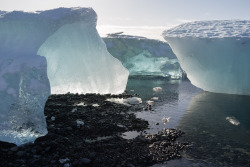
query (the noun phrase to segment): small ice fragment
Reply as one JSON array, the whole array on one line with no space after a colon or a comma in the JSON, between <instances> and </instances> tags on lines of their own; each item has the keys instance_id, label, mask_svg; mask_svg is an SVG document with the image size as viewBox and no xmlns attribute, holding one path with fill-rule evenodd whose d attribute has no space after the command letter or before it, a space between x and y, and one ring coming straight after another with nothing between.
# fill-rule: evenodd
<instances>
[{"instance_id":1,"label":"small ice fragment","mask_svg":"<svg viewBox=\"0 0 250 167\"><path fill-rule=\"evenodd\" d=\"M162 90L162 88L160 87L154 87L153 90L155 92L161 92Z\"/></svg>"},{"instance_id":2,"label":"small ice fragment","mask_svg":"<svg viewBox=\"0 0 250 167\"><path fill-rule=\"evenodd\" d=\"M68 158L64 158L66 159L59 159L59 162L62 164L67 162L71 160Z\"/></svg>"},{"instance_id":3,"label":"small ice fragment","mask_svg":"<svg viewBox=\"0 0 250 167\"><path fill-rule=\"evenodd\" d=\"M124 99L122 98L109 98L111 99L107 99L106 101L110 101L110 102L118 104L122 104L127 105L125 104L124 103Z\"/></svg>"},{"instance_id":4,"label":"small ice fragment","mask_svg":"<svg viewBox=\"0 0 250 167\"><path fill-rule=\"evenodd\" d=\"M154 103L154 101L152 101L148 100L147 103L147 104L152 106Z\"/></svg>"},{"instance_id":5,"label":"small ice fragment","mask_svg":"<svg viewBox=\"0 0 250 167\"><path fill-rule=\"evenodd\" d=\"M121 124L117 124L117 126L121 128L124 128L127 127Z\"/></svg>"},{"instance_id":6,"label":"small ice fragment","mask_svg":"<svg viewBox=\"0 0 250 167\"><path fill-rule=\"evenodd\" d=\"M124 98L124 102L128 104L134 105L142 103L142 99L137 97L133 97L125 99Z\"/></svg>"},{"instance_id":7,"label":"small ice fragment","mask_svg":"<svg viewBox=\"0 0 250 167\"><path fill-rule=\"evenodd\" d=\"M93 107L99 107L99 104L92 104Z\"/></svg>"},{"instance_id":8,"label":"small ice fragment","mask_svg":"<svg viewBox=\"0 0 250 167\"><path fill-rule=\"evenodd\" d=\"M105 100L107 101L114 102L112 103L122 104L127 106L134 105L142 103L142 102L141 98L136 97L132 97L130 98L125 99L121 98L112 98Z\"/></svg>"},{"instance_id":9,"label":"small ice fragment","mask_svg":"<svg viewBox=\"0 0 250 167\"><path fill-rule=\"evenodd\" d=\"M76 106L88 106L83 102L76 104Z\"/></svg>"},{"instance_id":10,"label":"small ice fragment","mask_svg":"<svg viewBox=\"0 0 250 167\"><path fill-rule=\"evenodd\" d=\"M154 98L150 98L153 100L159 100L159 97L152 97Z\"/></svg>"},{"instance_id":11,"label":"small ice fragment","mask_svg":"<svg viewBox=\"0 0 250 167\"><path fill-rule=\"evenodd\" d=\"M77 119L76 122L78 127L80 127L81 125L85 125L84 124L83 120L79 119Z\"/></svg>"},{"instance_id":12,"label":"small ice fragment","mask_svg":"<svg viewBox=\"0 0 250 167\"><path fill-rule=\"evenodd\" d=\"M73 108L71 112L73 113L77 111L77 108Z\"/></svg>"},{"instance_id":13,"label":"small ice fragment","mask_svg":"<svg viewBox=\"0 0 250 167\"><path fill-rule=\"evenodd\" d=\"M51 118L52 121L55 121L55 117L53 115Z\"/></svg>"},{"instance_id":14,"label":"small ice fragment","mask_svg":"<svg viewBox=\"0 0 250 167\"><path fill-rule=\"evenodd\" d=\"M236 126L237 126L241 123L234 117L226 117L227 122L228 121L232 124Z\"/></svg>"},{"instance_id":15,"label":"small ice fragment","mask_svg":"<svg viewBox=\"0 0 250 167\"><path fill-rule=\"evenodd\" d=\"M162 121L164 125L170 121L170 117L164 117L163 116Z\"/></svg>"},{"instance_id":16,"label":"small ice fragment","mask_svg":"<svg viewBox=\"0 0 250 167\"><path fill-rule=\"evenodd\" d=\"M134 90L129 90L132 92L134 92Z\"/></svg>"}]
</instances>

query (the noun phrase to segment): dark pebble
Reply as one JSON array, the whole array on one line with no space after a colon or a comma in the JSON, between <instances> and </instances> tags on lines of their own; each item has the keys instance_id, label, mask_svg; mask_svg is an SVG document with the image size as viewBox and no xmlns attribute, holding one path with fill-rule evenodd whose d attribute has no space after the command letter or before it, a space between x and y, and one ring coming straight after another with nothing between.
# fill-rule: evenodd
<instances>
[{"instance_id":1,"label":"dark pebble","mask_svg":"<svg viewBox=\"0 0 250 167\"><path fill-rule=\"evenodd\" d=\"M66 130L71 131L72 129L72 127L67 127Z\"/></svg>"},{"instance_id":2,"label":"dark pebble","mask_svg":"<svg viewBox=\"0 0 250 167\"><path fill-rule=\"evenodd\" d=\"M80 160L81 164L88 164L92 161L91 160L87 158L83 158Z\"/></svg>"},{"instance_id":3,"label":"dark pebble","mask_svg":"<svg viewBox=\"0 0 250 167\"><path fill-rule=\"evenodd\" d=\"M21 157L25 155L25 151L18 151L17 154L17 156Z\"/></svg>"},{"instance_id":4,"label":"dark pebble","mask_svg":"<svg viewBox=\"0 0 250 167\"><path fill-rule=\"evenodd\" d=\"M16 152L18 149L18 147L12 147L10 150L14 152Z\"/></svg>"},{"instance_id":5,"label":"dark pebble","mask_svg":"<svg viewBox=\"0 0 250 167\"><path fill-rule=\"evenodd\" d=\"M93 152L89 154L89 156L92 160L96 155L96 153Z\"/></svg>"}]
</instances>

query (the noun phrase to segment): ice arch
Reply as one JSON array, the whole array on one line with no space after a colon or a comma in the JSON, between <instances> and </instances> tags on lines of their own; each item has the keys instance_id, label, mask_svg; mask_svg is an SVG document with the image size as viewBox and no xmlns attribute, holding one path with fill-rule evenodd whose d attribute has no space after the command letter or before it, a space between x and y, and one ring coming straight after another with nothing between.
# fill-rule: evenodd
<instances>
[{"instance_id":1,"label":"ice arch","mask_svg":"<svg viewBox=\"0 0 250 167\"><path fill-rule=\"evenodd\" d=\"M105 44L99 36L96 29L90 25L83 22L77 22L72 24L68 24L63 26L45 41L45 43L39 48L38 54L46 57L48 65L48 76L50 81L52 94L60 94L69 92L76 93L99 93L104 94L109 93L116 94L123 93L126 87L128 72L121 64L119 60L110 55L107 50Z\"/></svg>"},{"instance_id":2,"label":"ice arch","mask_svg":"<svg viewBox=\"0 0 250 167\"><path fill-rule=\"evenodd\" d=\"M93 9L89 8L60 8L41 12L29 13L15 11L13 12L0 12L0 112L0 140L20 145L28 142L32 142L38 137L47 134L45 118L43 112L45 103L52 90L52 93L66 93L71 91L73 93L122 93L126 87L128 72L121 64L108 53L103 42L95 29L97 17ZM73 86L68 86L75 81L81 81L88 84L77 84ZM79 89L82 85L85 89ZM61 63L55 66L54 63ZM47 77L47 65L48 67L48 76ZM50 77L50 74L57 76Z\"/></svg>"}]
</instances>

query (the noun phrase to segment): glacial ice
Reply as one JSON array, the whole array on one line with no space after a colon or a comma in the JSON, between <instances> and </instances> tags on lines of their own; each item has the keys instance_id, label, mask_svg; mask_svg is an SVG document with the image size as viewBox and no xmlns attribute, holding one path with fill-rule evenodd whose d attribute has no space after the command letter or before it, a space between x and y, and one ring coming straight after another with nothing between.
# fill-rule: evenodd
<instances>
[{"instance_id":1,"label":"glacial ice","mask_svg":"<svg viewBox=\"0 0 250 167\"><path fill-rule=\"evenodd\" d=\"M164 31L163 35L165 39L169 44L178 58L183 69L186 73L192 84L206 91L221 93L233 94L250 95L250 68L249 63L250 57L250 21L230 20L220 21L200 21L183 24L172 29Z\"/></svg>"},{"instance_id":2,"label":"glacial ice","mask_svg":"<svg viewBox=\"0 0 250 167\"><path fill-rule=\"evenodd\" d=\"M86 22L76 22L78 23L68 24L63 26L45 41L38 51L38 54L46 57L48 64L48 77L50 81L52 94L60 94L69 92L74 93L99 93L103 94L108 93L116 94L123 93L127 84L128 71L122 65L119 60L118 60L109 54L104 43L98 34L94 23L90 24L86 24Z\"/></svg>"},{"instance_id":3,"label":"glacial ice","mask_svg":"<svg viewBox=\"0 0 250 167\"><path fill-rule=\"evenodd\" d=\"M120 60L125 67L129 70L131 76L158 76L169 77L172 79L178 79L182 78L183 73L178 61L176 57L172 51L169 45L165 42L149 39L142 37L135 36L121 35L122 33L109 34L107 37L103 38L109 52L115 57Z\"/></svg>"},{"instance_id":4,"label":"glacial ice","mask_svg":"<svg viewBox=\"0 0 250 167\"><path fill-rule=\"evenodd\" d=\"M50 93L50 92L60 94L69 92L74 93L110 93L115 94L122 93L125 89L127 81L128 72L119 61L110 55L106 49L105 44L99 36L96 30L97 15L92 8L60 8L58 9L43 11L39 11L32 13L27 13L18 11L10 12L0 12L0 140L20 145L28 142L32 142L38 137L47 134L45 117L43 112L45 103Z\"/></svg>"}]
</instances>

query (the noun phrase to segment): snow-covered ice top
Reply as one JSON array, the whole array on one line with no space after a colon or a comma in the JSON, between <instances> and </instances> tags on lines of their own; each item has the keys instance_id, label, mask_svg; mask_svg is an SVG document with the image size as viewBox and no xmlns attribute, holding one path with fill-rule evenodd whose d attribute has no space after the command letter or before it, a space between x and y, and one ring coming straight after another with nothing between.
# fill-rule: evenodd
<instances>
[{"instance_id":1,"label":"snow-covered ice top","mask_svg":"<svg viewBox=\"0 0 250 167\"><path fill-rule=\"evenodd\" d=\"M78 21L82 21L86 23L96 25L97 16L94 10L90 8L59 8L55 9L46 11L39 11L31 13L32 12L28 13L21 11L6 12L0 11L0 37L1 41L0 46L0 53L1 55L0 60L6 58L27 56L36 55L39 48L46 39L64 25L74 23Z\"/></svg>"},{"instance_id":2,"label":"snow-covered ice top","mask_svg":"<svg viewBox=\"0 0 250 167\"><path fill-rule=\"evenodd\" d=\"M177 37L181 38L186 37L209 38L215 38L236 37L245 37L250 38L250 21L242 20L215 20L213 21L198 21L182 24L178 26L163 32L163 36L172 37Z\"/></svg>"},{"instance_id":3,"label":"snow-covered ice top","mask_svg":"<svg viewBox=\"0 0 250 167\"><path fill-rule=\"evenodd\" d=\"M88 21L92 22L96 24L97 18L97 16L95 12L92 8L84 8L76 7L74 8L60 8L43 11L28 12L20 11L11 11L13 12L0 11L1 20L9 21L14 20L19 20L32 21L33 19L44 20L44 19L48 21L49 20L53 21L57 20L59 21L60 20L64 22L71 23L75 22L76 20L81 21Z\"/></svg>"}]
</instances>

